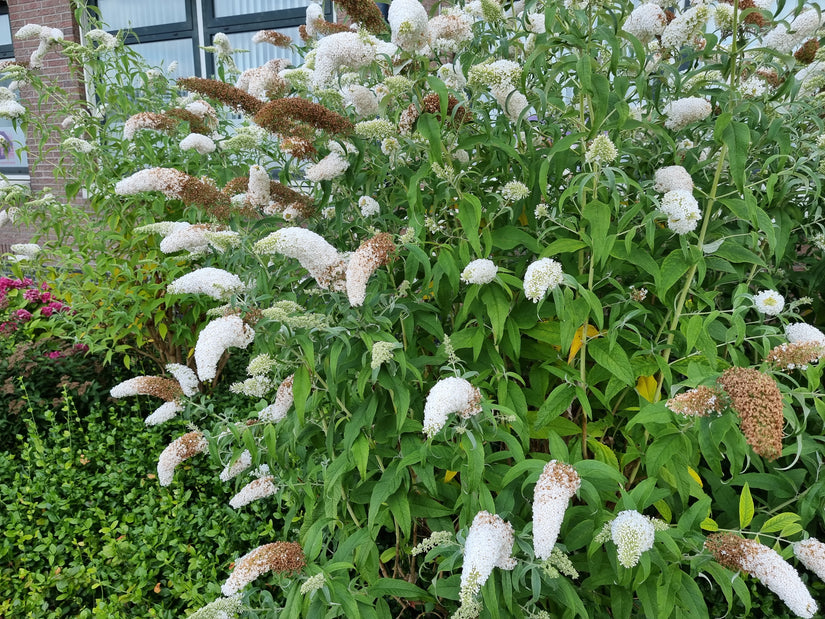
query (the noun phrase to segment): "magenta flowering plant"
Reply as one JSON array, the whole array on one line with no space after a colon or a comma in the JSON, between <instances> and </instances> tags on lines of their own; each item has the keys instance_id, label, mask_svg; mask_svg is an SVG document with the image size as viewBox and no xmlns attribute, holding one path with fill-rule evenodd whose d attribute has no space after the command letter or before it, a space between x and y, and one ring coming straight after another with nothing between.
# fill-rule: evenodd
<instances>
[{"instance_id":1,"label":"magenta flowering plant","mask_svg":"<svg viewBox=\"0 0 825 619\"><path fill-rule=\"evenodd\" d=\"M0 277L0 335L3 348L12 352L19 341L25 340L30 341L53 335L59 331L60 316L71 311L69 306L55 297L48 283L37 284L33 279L26 277L20 278Z\"/></svg>"}]
</instances>

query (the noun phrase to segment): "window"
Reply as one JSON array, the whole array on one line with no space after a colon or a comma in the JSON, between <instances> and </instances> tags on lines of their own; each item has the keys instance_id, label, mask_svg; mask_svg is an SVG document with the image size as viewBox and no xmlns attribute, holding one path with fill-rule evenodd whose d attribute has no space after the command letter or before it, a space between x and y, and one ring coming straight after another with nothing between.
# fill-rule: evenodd
<instances>
[{"instance_id":1,"label":"window","mask_svg":"<svg viewBox=\"0 0 825 619\"><path fill-rule=\"evenodd\" d=\"M19 149L26 143L25 133L14 128L11 119L0 119L0 165L0 173L9 176L21 175L28 176L28 165L26 152ZM0 2L0 59L13 59L14 56L8 6L6 2ZM7 86L8 82L0 82L0 86Z\"/></svg>"},{"instance_id":2,"label":"window","mask_svg":"<svg viewBox=\"0 0 825 619\"><path fill-rule=\"evenodd\" d=\"M291 52L268 45L251 43L252 35L262 29L277 29L299 41L298 26L304 23L307 0L142 0L138 3L133 0L96 0L101 18L111 32L128 29L126 43L131 46L153 65L163 67L174 61L178 62L178 75L210 77L216 72L212 55L203 52L199 46L211 45L214 35L219 32L225 33L235 48L250 51L237 54L234 59L241 70L261 65L268 60L278 57L291 57ZM331 6L328 2L327 19L332 17Z\"/></svg>"}]
</instances>

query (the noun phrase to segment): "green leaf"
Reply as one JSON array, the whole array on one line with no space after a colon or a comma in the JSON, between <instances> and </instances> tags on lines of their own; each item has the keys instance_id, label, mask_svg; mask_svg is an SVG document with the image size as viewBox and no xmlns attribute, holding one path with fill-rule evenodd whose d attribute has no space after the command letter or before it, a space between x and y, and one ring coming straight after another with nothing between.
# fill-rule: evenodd
<instances>
[{"instance_id":1,"label":"green leaf","mask_svg":"<svg viewBox=\"0 0 825 619\"><path fill-rule=\"evenodd\" d=\"M311 389L311 383L309 373L306 366L300 366L294 374L293 383L293 390L294 404L296 412L300 425L304 425L304 418L306 406L306 401Z\"/></svg>"},{"instance_id":2,"label":"green leaf","mask_svg":"<svg viewBox=\"0 0 825 619\"><path fill-rule=\"evenodd\" d=\"M713 253L717 256L728 260L733 263L740 263L755 264L761 266L765 266L764 262L758 255L735 242L730 242L726 241Z\"/></svg>"},{"instance_id":3,"label":"green leaf","mask_svg":"<svg viewBox=\"0 0 825 619\"><path fill-rule=\"evenodd\" d=\"M499 342L503 333L505 323L510 314L510 304L504 292L500 287L487 285L480 297L484 303L489 317L495 342Z\"/></svg>"},{"instance_id":4,"label":"green leaf","mask_svg":"<svg viewBox=\"0 0 825 619\"><path fill-rule=\"evenodd\" d=\"M611 349L609 340L603 339L592 339L587 343L588 351L592 357L598 364L606 369L614 376L627 385L631 386L635 384L635 376L628 357L623 349L618 343L614 344Z\"/></svg>"},{"instance_id":5,"label":"green leaf","mask_svg":"<svg viewBox=\"0 0 825 619\"><path fill-rule=\"evenodd\" d=\"M587 246L583 241L577 239L565 238L554 240L542 253L542 257L547 257L565 253L572 253L581 249Z\"/></svg>"},{"instance_id":6,"label":"green leaf","mask_svg":"<svg viewBox=\"0 0 825 619\"><path fill-rule=\"evenodd\" d=\"M536 429L539 430L543 428L568 408L575 397L575 392L569 385L564 383L559 385L550 393L545 401L539 409L536 418Z\"/></svg>"},{"instance_id":7,"label":"green leaf","mask_svg":"<svg viewBox=\"0 0 825 619\"><path fill-rule=\"evenodd\" d=\"M594 201L587 204L582 212L582 216L589 222L592 245L593 259L599 262L608 254L606 241L608 232L610 225L610 217L611 213L610 208L607 204L600 202Z\"/></svg>"},{"instance_id":8,"label":"green leaf","mask_svg":"<svg viewBox=\"0 0 825 619\"><path fill-rule=\"evenodd\" d=\"M799 522L800 516L794 513L788 512L783 512L768 519L762 526L760 530L761 533L773 533L781 531L788 526Z\"/></svg>"},{"instance_id":9,"label":"green leaf","mask_svg":"<svg viewBox=\"0 0 825 619\"><path fill-rule=\"evenodd\" d=\"M662 264L660 273L656 280L656 293L663 298L674 284L686 273L691 266L681 249L676 249L665 258Z\"/></svg>"},{"instance_id":10,"label":"green leaf","mask_svg":"<svg viewBox=\"0 0 825 619\"><path fill-rule=\"evenodd\" d=\"M749 484L746 482L742 489L739 502L739 518L740 528L743 529L747 528L754 516L755 511L752 496L749 488Z\"/></svg>"},{"instance_id":11,"label":"green leaf","mask_svg":"<svg viewBox=\"0 0 825 619\"><path fill-rule=\"evenodd\" d=\"M707 516L700 524L700 528L706 531L713 532L718 531L719 527L715 520L714 520Z\"/></svg>"},{"instance_id":12,"label":"green leaf","mask_svg":"<svg viewBox=\"0 0 825 619\"><path fill-rule=\"evenodd\" d=\"M743 192L744 188L748 150L750 143L750 134L747 124L737 121L731 121L722 131L721 138L728 148L728 157L730 165L731 176L739 192Z\"/></svg>"},{"instance_id":13,"label":"green leaf","mask_svg":"<svg viewBox=\"0 0 825 619\"><path fill-rule=\"evenodd\" d=\"M468 241L477 254L481 256L482 252L479 236L479 231L482 209L480 201L477 197L467 194L460 199L459 206L458 217L465 235Z\"/></svg>"},{"instance_id":14,"label":"green leaf","mask_svg":"<svg viewBox=\"0 0 825 619\"><path fill-rule=\"evenodd\" d=\"M368 588L370 594L377 597L392 596L407 600L420 600L430 602L436 602L435 598L428 592L414 584L400 579L384 578L380 578Z\"/></svg>"},{"instance_id":15,"label":"green leaf","mask_svg":"<svg viewBox=\"0 0 825 619\"><path fill-rule=\"evenodd\" d=\"M366 473L369 454L369 442L366 436L362 434L356 440L352 446L351 451L352 454L362 480L366 480Z\"/></svg>"}]
</instances>

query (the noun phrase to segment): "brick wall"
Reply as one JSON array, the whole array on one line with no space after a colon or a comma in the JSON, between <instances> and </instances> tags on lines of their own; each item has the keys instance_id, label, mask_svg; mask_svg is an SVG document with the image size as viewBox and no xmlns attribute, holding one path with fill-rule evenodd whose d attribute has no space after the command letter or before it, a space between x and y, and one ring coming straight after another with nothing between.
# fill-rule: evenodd
<instances>
[{"instance_id":1,"label":"brick wall","mask_svg":"<svg viewBox=\"0 0 825 619\"><path fill-rule=\"evenodd\" d=\"M69 0L7 0L12 34L16 33L22 26L31 23L62 29L65 39L79 41L79 32ZM30 150L29 161L32 191L36 192L48 186L56 196L62 194L62 185L53 176L54 166L60 155L56 149L58 143L55 137L49 136L46 142L46 155L43 161L34 166L38 158L37 147L43 136L30 130L27 141ZM70 97L82 99L86 96L79 80L73 76L66 58L61 53L49 52L44 59L41 71L44 81L52 83L66 91ZM31 241L31 231L8 224L0 229L0 252L7 252L10 244ZM47 115L55 111L47 103L39 107L32 89L24 86L21 90L22 102L31 113ZM27 61L40 42L36 39L23 41L14 39L15 60Z\"/></svg>"}]
</instances>

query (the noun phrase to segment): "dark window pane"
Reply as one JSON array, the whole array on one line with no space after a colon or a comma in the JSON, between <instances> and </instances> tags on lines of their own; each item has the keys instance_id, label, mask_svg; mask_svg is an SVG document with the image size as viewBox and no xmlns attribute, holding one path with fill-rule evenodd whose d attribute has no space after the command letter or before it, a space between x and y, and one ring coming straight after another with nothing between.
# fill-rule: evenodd
<instances>
[{"instance_id":1,"label":"dark window pane","mask_svg":"<svg viewBox=\"0 0 825 619\"><path fill-rule=\"evenodd\" d=\"M101 12L102 21L107 24L110 30L115 30L129 28L138 28L186 21L186 9L185 0L141 0L137 2L133 0L99 0L98 5Z\"/></svg>"},{"instance_id":2,"label":"dark window pane","mask_svg":"<svg viewBox=\"0 0 825 619\"><path fill-rule=\"evenodd\" d=\"M192 39L178 39L174 40L132 44L129 47L138 53L152 66L166 70L171 62L177 61L178 67L174 75L169 76L173 79L180 77L189 77L195 75L195 67L193 43Z\"/></svg>"},{"instance_id":3,"label":"dark window pane","mask_svg":"<svg viewBox=\"0 0 825 619\"><path fill-rule=\"evenodd\" d=\"M7 14L0 14L0 45L10 45L13 43L12 38L9 15Z\"/></svg>"},{"instance_id":4,"label":"dark window pane","mask_svg":"<svg viewBox=\"0 0 825 619\"><path fill-rule=\"evenodd\" d=\"M295 66L300 63L300 57L289 49L280 48L267 43L253 43L252 38L257 31L231 33L227 34L231 44L234 49L250 50L245 53L237 53L232 56L240 70L257 67L274 58L290 58ZM296 41L300 43L298 27L281 28L279 31L291 37Z\"/></svg>"},{"instance_id":5,"label":"dark window pane","mask_svg":"<svg viewBox=\"0 0 825 619\"><path fill-rule=\"evenodd\" d=\"M216 18L229 17L241 15L274 11L293 8L303 8L307 6L307 0L214 0L214 14Z\"/></svg>"}]
</instances>

